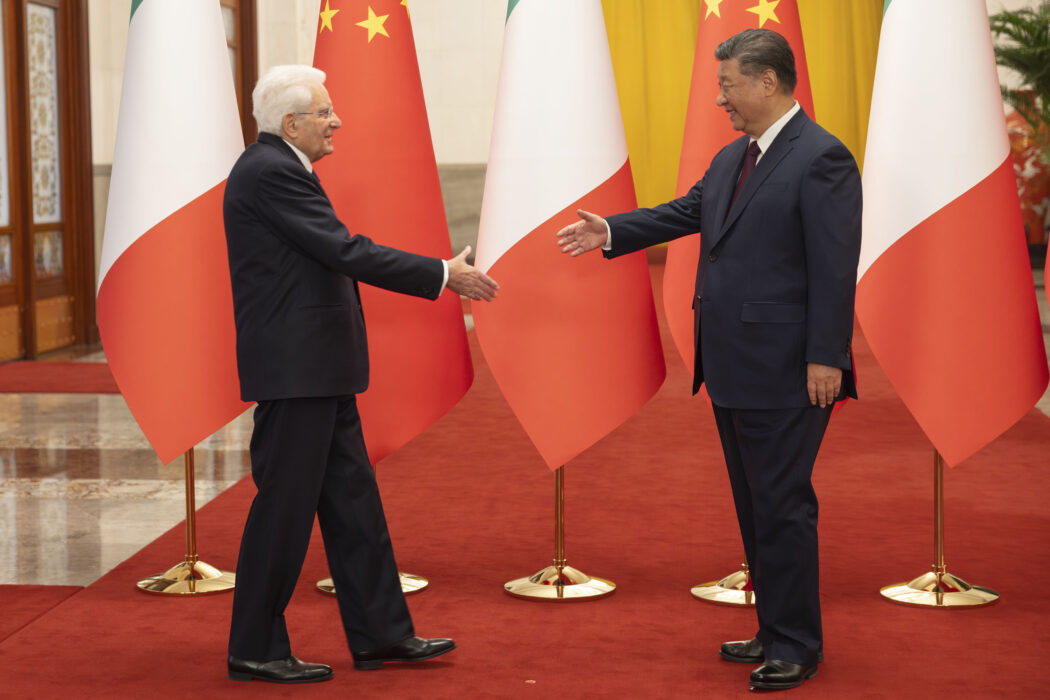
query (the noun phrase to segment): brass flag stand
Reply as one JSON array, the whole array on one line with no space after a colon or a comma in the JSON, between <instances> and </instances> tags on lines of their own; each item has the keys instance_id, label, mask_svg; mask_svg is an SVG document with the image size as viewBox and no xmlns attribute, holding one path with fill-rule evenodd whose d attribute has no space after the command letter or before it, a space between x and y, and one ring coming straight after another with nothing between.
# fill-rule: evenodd
<instances>
[{"instance_id":1,"label":"brass flag stand","mask_svg":"<svg viewBox=\"0 0 1050 700\"><path fill-rule=\"evenodd\" d=\"M138 581L137 586L141 591L157 594L180 595L200 595L217 593L234 590L235 573L222 571L198 559L196 544L194 462L193 447L185 453L186 523L186 553L184 561L164 572Z\"/></svg>"},{"instance_id":2,"label":"brass flag stand","mask_svg":"<svg viewBox=\"0 0 1050 700\"><path fill-rule=\"evenodd\" d=\"M408 595L420 592L429 585L428 579L417 575L402 572L398 572L402 591L404 595ZM336 592L335 585L333 579L329 577L319 580L316 584L317 589L326 594L334 596Z\"/></svg>"},{"instance_id":3,"label":"brass flag stand","mask_svg":"<svg viewBox=\"0 0 1050 700\"><path fill-rule=\"evenodd\" d=\"M746 562L741 564L741 569L732 573L718 581L713 581L696 585L690 590L693 596L704 601L727 606L754 606L755 594L750 585L749 567Z\"/></svg>"},{"instance_id":4,"label":"brass flag stand","mask_svg":"<svg viewBox=\"0 0 1050 700\"><path fill-rule=\"evenodd\" d=\"M399 572L401 588L404 595L409 595L421 591L429 585L428 579L410 573ZM316 583L316 587L322 592L334 596L336 591L333 579L329 577L321 580Z\"/></svg>"},{"instance_id":5,"label":"brass flag stand","mask_svg":"<svg viewBox=\"0 0 1050 700\"><path fill-rule=\"evenodd\" d=\"M555 473L555 556L552 564L531 576L510 581L504 587L507 593L518 598L558 601L573 601L588 600L607 596L615 591L615 584L607 580L590 576L566 564L564 533L564 466L557 469Z\"/></svg>"},{"instance_id":6,"label":"brass flag stand","mask_svg":"<svg viewBox=\"0 0 1050 700\"><path fill-rule=\"evenodd\" d=\"M940 608L963 608L989 605L998 602L999 594L991 589L972 585L946 571L944 551L944 462L942 456L934 449L934 562L932 570L910 581L884 587L880 590L882 597L899 604Z\"/></svg>"}]
</instances>

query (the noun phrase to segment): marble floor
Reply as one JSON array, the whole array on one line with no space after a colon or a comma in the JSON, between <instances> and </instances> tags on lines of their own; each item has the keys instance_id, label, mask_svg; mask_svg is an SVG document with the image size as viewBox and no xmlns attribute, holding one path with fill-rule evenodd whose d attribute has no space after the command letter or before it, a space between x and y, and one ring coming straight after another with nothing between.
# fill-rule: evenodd
<instances>
[{"instance_id":1,"label":"marble floor","mask_svg":"<svg viewBox=\"0 0 1050 700\"><path fill-rule=\"evenodd\" d=\"M164 466L141 433L120 394L0 394L0 584L88 585L185 517L185 461L181 457ZM196 503L199 508L250 471L246 449L252 428L250 410L194 448ZM104 361L101 351L79 357L76 361ZM183 552L172 552L172 565L178 561ZM48 359L69 360L68 352Z\"/></svg>"},{"instance_id":2,"label":"marble floor","mask_svg":"<svg viewBox=\"0 0 1050 700\"><path fill-rule=\"evenodd\" d=\"M0 394L0 584L89 585L185 517L184 460L180 458L165 466L158 460L119 395L71 394ZM247 448L251 430L250 410L195 447L196 501L199 507L250 472ZM1047 304L1042 270L1034 273L1046 345L1050 349L1050 309ZM51 355L43 360L105 361L98 348L80 348ZM1050 416L1050 390L1037 406ZM172 552L174 565L183 553ZM202 556L208 555L202 542Z\"/></svg>"}]
</instances>

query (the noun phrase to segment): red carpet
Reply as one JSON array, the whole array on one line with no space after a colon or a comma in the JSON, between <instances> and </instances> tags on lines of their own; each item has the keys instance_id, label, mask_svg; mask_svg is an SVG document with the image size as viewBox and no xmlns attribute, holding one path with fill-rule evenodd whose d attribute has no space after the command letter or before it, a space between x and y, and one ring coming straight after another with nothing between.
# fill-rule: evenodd
<instances>
[{"instance_id":1,"label":"red carpet","mask_svg":"<svg viewBox=\"0 0 1050 700\"><path fill-rule=\"evenodd\" d=\"M120 393L107 364L103 362L55 362L17 361L0 365L0 393Z\"/></svg>"},{"instance_id":2,"label":"red carpet","mask_svg":"<svg viewBox=\"0 0 1050 700\"><path fill-rule=\"evenodd\" d=\"M669 381L643 411L567 467L567 553L571 565L619 584L613 597L587 603L549 604L522 601L503 594L502 583L546 566L553 552L553 479L505 405L479 355L476 383L463 401L438 424L379 466L380 480L401 569L431 578L431 588L409 599L419 634L456 637L460 649L433 662L370 673L353 671L332 600L314 591L312 583L326 574L319 537L313 545L288 616L294 651L300 658L331 662L337 674L330 683L293 688L225 681L224 655L231 596L171 600L138 593L134 580L165 569L180 559L185 533L177 527L101 579L0 643L0 665L9 671L3 688L10 697L147 697L175 689L190 697L521 698L745 698L749 666L724 662L716 656L720 641L749 637L755 630L753 611L708 605L690 598L689 586L730 572L741 559L739 540L713 421L704 400L689 398L682 363L669 355ZM860 338L857 350L863 397L835 418L818 462L826 664L790 698L1044 697L1043 661L1050 651L1048 575L1050 419L1033 411L1003 437L946 476L948 570L975 583L1000 590L1002 602L990 608L962 611L923 610L893 605L880 599L877 588L924 573L932 559L932 450L889 386ZM245 480L202 509L197 526L204 560L231 568L253 487Z\"/></svg>"},{"instance_id":3,"label":"red carpet","mask_svg":"<svg viewBox=\"0 0 1050 700\"><path fill-rule=\"evenodd\" d=\"M20 629L31 623L46 612L74 594L82 590L82 586L39 586L17 585L0 585L0 638L0 642Z\"/></svg>"}]
</instances>

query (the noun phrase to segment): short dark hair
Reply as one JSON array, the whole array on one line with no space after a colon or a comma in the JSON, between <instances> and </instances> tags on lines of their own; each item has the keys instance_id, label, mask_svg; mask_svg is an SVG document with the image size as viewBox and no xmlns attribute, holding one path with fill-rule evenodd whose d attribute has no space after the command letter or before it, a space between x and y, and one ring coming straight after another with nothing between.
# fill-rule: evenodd
<instances>
[{"instance_id":1,"label":"short dark hair","mask_svg":"<svg viewBox=\"0 0 1050 700\"><path fill-rule=\"evenodd\" d=\"M739 63L741 73L753 79L766 70L772 70L783 87L792 95L797 82L797 75L793 53L789 42L779 33L766 29L747 29L723 41L715 50L715 58L720 61L736 59Z\"/></svg>"}]
</instances>

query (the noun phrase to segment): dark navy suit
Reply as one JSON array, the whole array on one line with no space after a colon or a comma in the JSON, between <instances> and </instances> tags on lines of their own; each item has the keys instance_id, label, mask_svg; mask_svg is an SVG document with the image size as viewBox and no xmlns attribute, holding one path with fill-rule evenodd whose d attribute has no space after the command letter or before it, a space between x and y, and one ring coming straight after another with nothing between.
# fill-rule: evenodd
<instances>
[{"instance_id":1,"label":"dark navy suit","mask_svg":"<svg viewBox=\"0 0 1050 700\"><path fill-rule=\"evenodd\" d=\"M693 392L706 383L725 455L744 545L756 593L759 633L767 657L798 663L813 663L822 647L817 560L817 500L811 484L812 468L831 410L810 406L807 388L807 362L843 369L842 397L857 398L850 357L861 224L861 182L855 161L843 144L799 111L772 141L730 209L730 203L750 138L743 135L716 154L703 178L685 196L659 206L609 217L612 249L605 253L609 258L701 231L701 251L693 300L696 345Z\"/></svg>"},{"instance_id":2,"label":"dark navy suit","mask_svg":"<svg viewBox=\"0 0 1050 700\"><path fill-rule=\"evenodd\" d=\"M238 159L225 186L224 211L237 336L237 354L242 400L258 402L251 445L252 472L258 491L247 519L238 561L229 650L235 658L260 661L285 658L292 655L283 613L297 581L305 556L316 512L350 650L369 651L393 644L415 634L400 584L374 474L367 457L354 396L368 386L368 353L357 281L403 293L434 299L440 293L444 272L442 261L378 245L363 235L351 235L340 221L319 182L280 137L264 132Z\"/></svg>"}]
</instances>

